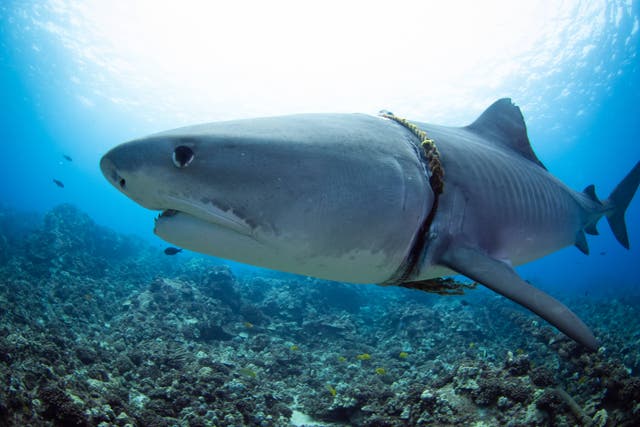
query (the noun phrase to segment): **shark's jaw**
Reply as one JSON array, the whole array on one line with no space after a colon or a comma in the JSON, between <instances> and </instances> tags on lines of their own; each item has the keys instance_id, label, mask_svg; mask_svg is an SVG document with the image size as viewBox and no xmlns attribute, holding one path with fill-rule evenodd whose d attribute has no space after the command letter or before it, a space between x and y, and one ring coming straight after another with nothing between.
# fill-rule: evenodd
<instances>
[{"instance_id":1,"label":"shark's jaw","mask_svg":"<svg viewBox=\"0 0 640 427\"><path fill-rule=\"evenodd\" d=\"M212 214L209 210L205 216L200 212L193 213L175 209L165 209L156 218L154 224L154 233L163 240L182 248L186 248L190 250L223 258L245 261L248 255L254 253L262 253L268 250L267 242L260 241L255 234L254 229L243 223L241 219L227 212Z\"/></svg>"},{"instance_id":2,"label":"shark's jaw","mask_svg":"<svg viewBox=\"0 0 640 427\"><path fill-rule=\"evenodd\" d=\"M194 215L187 212L174 209L165 209L154 219L154 233L161 236L170 226L179 225L180 221L188 221L195 224L197 223L204 230L206 228L227 230L242 235L250 237L251 233L244 229L238 226L238 222L231 218L227 218L220 216L213 216L213 221L211 216L204 218L200 215Z\"/></svg>"},{"instance_id":3,"label":"shark's jaw","mask_svg":"<svg viewBox=\"0 0 640 427\"><path fill-rule=\"evenodd\" d=\"M234 213L232 209L223 210L213 202L209 202L205 204L196 203L189 200L172 196L167 196L166 199L171 208L157 209L162 211L155 221L154 233L158 234L158 227L159 223L162 225L166 224L170 226L173 218L178 215L192 217L198 219L202 227L208 227L223 228L248 237L255 238L255 229L244 220Z\"/></svg>"}]
</instances>

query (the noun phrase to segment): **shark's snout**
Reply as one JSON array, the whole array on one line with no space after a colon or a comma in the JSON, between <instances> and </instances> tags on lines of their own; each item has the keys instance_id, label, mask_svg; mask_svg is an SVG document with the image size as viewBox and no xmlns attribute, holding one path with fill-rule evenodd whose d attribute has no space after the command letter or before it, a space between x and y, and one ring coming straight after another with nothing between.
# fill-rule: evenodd
<instances>
[{"instance_id":1,"label":"shark's snout","mask_svg":"<svg viewBox=\"0 0 640 427\"><path fill-rule=\"evenodd\" d=\"M117 188L124 191L126 187L126 179L119 173L117 168L115 164L109 156L109 152L103 156L100 162L100 168L103 174L108 181Z\"/></svg>"},{"instance_id":2,"label":"shark's snout","mask_svg":"<svg viewBox=\"0 0 640 427\"><path fill-rule=\"evenodd\" d=\"M149 158L146 152L129 143L124 143L112 149L103 156L100 161L100 169L109 183L132 200L149 209L160 210L172 207L159 203L158 195L166 186L157 186L158 182L167 183L162 178L154 175L149 167L147 159Z\"/></svg>"}]
</instances>

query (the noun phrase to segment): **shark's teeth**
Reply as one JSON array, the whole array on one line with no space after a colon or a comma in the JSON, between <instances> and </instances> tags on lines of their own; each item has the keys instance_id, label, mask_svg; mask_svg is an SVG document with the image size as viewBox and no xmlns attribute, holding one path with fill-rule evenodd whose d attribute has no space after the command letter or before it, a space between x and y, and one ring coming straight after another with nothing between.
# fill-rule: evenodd
<instances>
[{"instance_id":1,"label":"shark's teeth","mask_svg":"<svg viewBox=\"0 0 640 427\"><path fill-rule=\"evenodd\" d=\"M169 209L165 210L158 216L161 217L170 217L175 215L179 212L177 210Z\"/></svg>"},{"instance_id":2,"label":"shark's teeth","mask_svg":"<svg viewBox=\"0 0 640 427\"><path fill-rule=\"evenodd\" d=\"M163 217L170 217L176 215L179 211L171 209L167 209L167 210L162 211L159 215L155 217L154 221L157 222L157 220Z\"/></svg>"}]
</instances>

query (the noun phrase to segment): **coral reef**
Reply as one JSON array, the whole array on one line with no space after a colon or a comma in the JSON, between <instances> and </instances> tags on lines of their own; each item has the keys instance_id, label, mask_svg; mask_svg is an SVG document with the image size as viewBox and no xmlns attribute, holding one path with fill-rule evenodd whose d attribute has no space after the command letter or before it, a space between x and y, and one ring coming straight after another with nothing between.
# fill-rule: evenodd
<instances>
[{"instance_id":1,"label":"coral reef","mask_svg":"<svg viewBox=\"0 0 640 427\"><path fill-rule=\"evenodd\" d=\"M61 205L27 227L16 212L0 207L0 425L99 426L246 426L333 425L389 426L452 425L562 425L633 426L640 415L640 303L638 299L592 301L578 297L566 302L601 328L596 331L604 343L598 353L588 353L530 314L480 288L462 296L443 297L406 289L350 285L260 271L236 272L216 260L187 253L171 258L142 240L100 227L71 205Z\"/></svg>"}]
</instances>

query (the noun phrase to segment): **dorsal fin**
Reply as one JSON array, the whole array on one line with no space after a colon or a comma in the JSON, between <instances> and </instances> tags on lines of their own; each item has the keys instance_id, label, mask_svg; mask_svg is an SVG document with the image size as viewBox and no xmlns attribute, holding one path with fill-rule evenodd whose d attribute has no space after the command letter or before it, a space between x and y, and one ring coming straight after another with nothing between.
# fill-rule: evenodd
<instances>
[{"instance_id":1,"label":"dorsal fin","mask_svg":"<svg viewBox=\"0 0 640 427\"><path fill-rule=\"evenodd\" d=\"M500 146L514 151L545 169L545 167L535 154L530 144L527 134L526 126L520 108L514 105L510 98L502 98L495 102L480 115L471 125L467 126L468 129L481 136L488 139L493 143Z\"/></svg>"}]
</instances>

